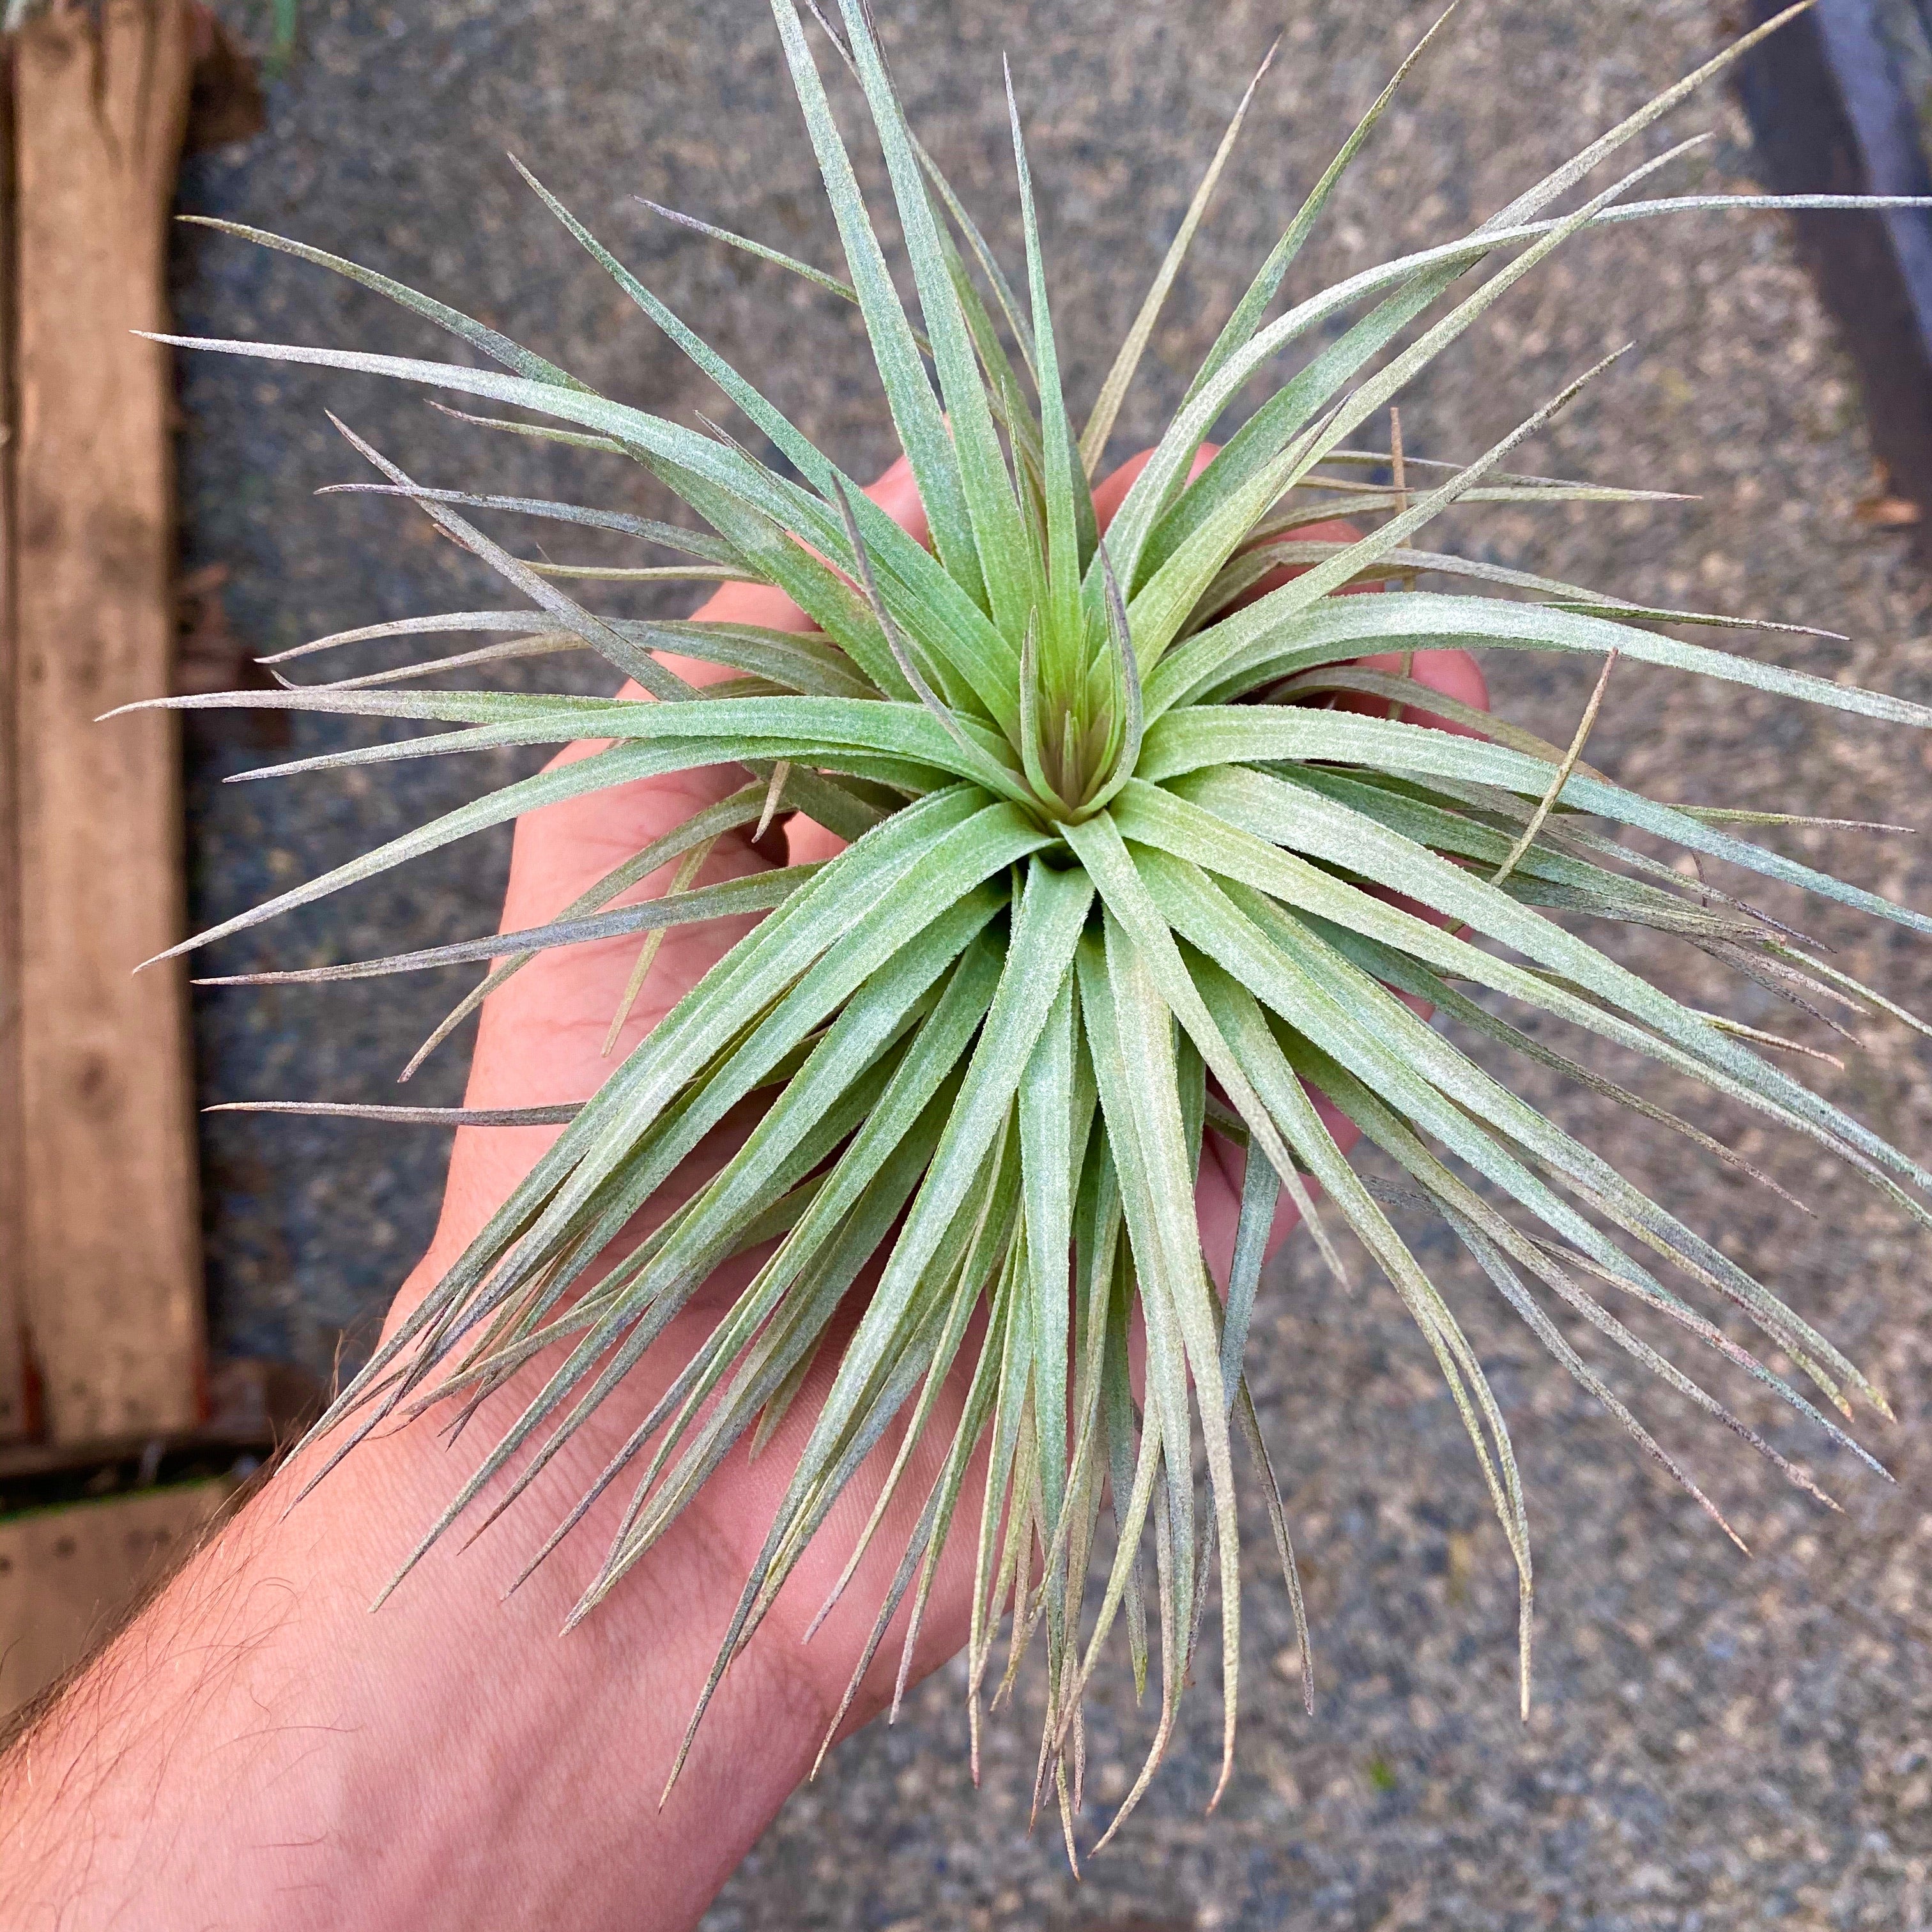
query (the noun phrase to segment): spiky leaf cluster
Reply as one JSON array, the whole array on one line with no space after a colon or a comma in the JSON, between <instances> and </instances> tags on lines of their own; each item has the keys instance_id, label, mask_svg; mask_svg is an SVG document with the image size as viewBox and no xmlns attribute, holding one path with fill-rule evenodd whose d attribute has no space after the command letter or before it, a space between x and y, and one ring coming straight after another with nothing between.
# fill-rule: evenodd
<instances>
[{"instance_id":1,"label":"spiky leaf cluster","mask_svg":"<svg viewBox=\"0 0 1932 1932\"><path fill-rule=\"evenodd\" d=\"M860 311L931 530L922 547L533 181L536 190L775 454L601 396L465 316L356 266L278 237L252 238L350 276L455 334L496 368L322 349L201 342L205 348L388 375L521 412L476 419L643 464L704 530L549 502L421 488L352 436L398 494L493 566L530 608L437 616L345 632L282 654L284 663L363 638L507 632L510 640L372 676L178 702L248 704L455 728L277 768L285 775L500 746L601 742L200 936L201 944L544 806L656 775L736 763L743 788L634 854L540 928L311 972L254 976L292 981L497 961L428 1046L543 949L764 914L580 1106L424 1117L565 1123L564 1130L321 1425L350 1444L382 1418L430 1401L476 1404L536 1361L542 1387L424 1540L517 1496L626 1377L728 1257L757 1246L766 1258L709 1337L543 1547L548 1558L609 1485L628 1486L621 1528L583 1592L584 1610L610 1592L676 1520L722 1458L756 1451L802 1387L844 1310L829 1392L719 1652L720 1672L772 1604L860 1462L902 1425L894 1485L950 1373L966 1388L866 1652L908 1599L915 1635L938 1552L951 1534L976 1539L970 1673L976 1727L998 1627L1044 1642L1047 1718L1036 1790L1078 1804L1081 1696L1102 1654L1124 1634L1137 1684L1158 1659L1159 1718L1137 1798L1159 1762L1205 1611L1217 1600L1231 1752L1240 1646L1238 1459L1250 1462L1300 1603L1285 1519L1242 1366L1266 1238L1286 1196L1339 1274L1326 1219L1346 1225L1402 1299L1438 1364L1520 1576L1526 1697L1532 1559L1508 1430L1450 1298L1426 1274L1311 1097L1324 1096L1453 1231L1495 1291L1650 1454L1715 1510L1558 1325L1562 1308L1797 1480L1809 1479L1622 1320L1624 1298L1756 1378L1840 1444L1830 1409L1881 1401L1865 1376L1800 1316L1417 1016L1426 1001L1455 1025L1552 1069L1741 1166L1693 1124L1612 1084L1516 1020L1544 1016L1642 1057L1829 1149L1922 1221L1931 1174L1768 1060L1768 1036L1681 1004L1548 916L1553 910L1673 933L1808 1009L1822 1004L1909 1018L1775 921L1619 842L1631 827L1682 850L1926 930L1924 919L1739 837L1726 824L1763 815L1654 802L1566 749L1430 694L1459 736L1405 721L1418 687L1358 661L1447 645L1622 657L1923 727L1932 711L1677 640L1653 627L1741 621L1655 609L1416 546L1453 503L1623 502L1642 495L1506 470L1562 397L1462 466L1364 448L1406 385L1502 295L1582 230L1744 198L1632 199L1674 147L1557 213L1559 202L1724 64L1690 76L1464 236L1364 272L1270 316L1278 291L1386 92L1318 182L1216 340L1102 539L1090 483L1164 298L1241 117L1230 129L1082 433L1064 392L1022 120L1008 82L1024 256L1022 296L908 127L861 0L820 24L871 110L916 296L916 325L875 232L794 0L772 0L783 50L844 244L848 280L695 224L799 272ZM620 533L690 561L595 574L749 580L789 595L818 628L695 625L609 616L470 518L501 511ZM417 687L432 676L567 650L589 650L640 688L606 699ZM850 842L829 862L696 883L719 838L796 810ZM1229 1279L1204 1264L1192 1197L1205 1134L1246 1149ZM686 1156L741 1102L762 1106L734 1155L644 1238L625 1234ZM1796 1366L1790 1382L1729 1336L1710 1310L1729 1302ZM1268 398L1196 476L1198 447L1257 379ZM734 674L692 688L658 653L713 661ZM956 1525L969 1464L988 1450L976 1523ZM1351 542L1308 533L1340 508L1367 530ZM672 890L617 903L676 861Z\"/></svg>"}]
</instances>

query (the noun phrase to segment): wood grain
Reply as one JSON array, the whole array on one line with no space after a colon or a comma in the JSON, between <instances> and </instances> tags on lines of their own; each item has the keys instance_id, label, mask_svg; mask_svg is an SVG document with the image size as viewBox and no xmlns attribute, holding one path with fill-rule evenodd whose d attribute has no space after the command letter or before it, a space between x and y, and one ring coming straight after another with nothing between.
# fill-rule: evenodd
<instances>
[{"instance_id":1,"label":"wood grain","mask_svg":"<svg viewBox=\"0 0 1932 1932\"><path fill-rule=\"evenodd\" d=\"M169 1486L0 1520L0 1722L68 1671L114 1630L145 1594L180 1561L235 1493L229 1481L216 1479Z\"/></svg>"},{"instance_id":2,"label":"wood grain","mask_svg":"<svg viewBox=\"0 0 1932 1932\"><path fill-rule=\"evenodd\" d=\"M184 0L105 0L96 27L87 8L64 8L22 28L16 39L19 433L15 464L24 1191L25 1303L49 1437L69 1444L191 1426L200 1409L202 1287L184 975L177 967L131 970L182 936L183 905L178 736L171 717L151 713L97 724L99 713L168 690L175 626L171 374L165 351L129 333L164 326L165 234L190 90L191 27Z\"/></svg>"},{"instance_id":3,"label":"wood grain","mask_svg":"<svg viewBox=\"0 0 1932 1932\"><path fill-rule=\"evenodd\" d=\"M20 1056L20 959L18 891L19 831L15 776L15 677L17 662L12 576L11 475L16 417L13 380L13 81L10 56L0 49L0 1443L16 1440L29 1431L25 1360L23 1252L20 1235L22 1145Z\"/></svg>"}]
</instances>

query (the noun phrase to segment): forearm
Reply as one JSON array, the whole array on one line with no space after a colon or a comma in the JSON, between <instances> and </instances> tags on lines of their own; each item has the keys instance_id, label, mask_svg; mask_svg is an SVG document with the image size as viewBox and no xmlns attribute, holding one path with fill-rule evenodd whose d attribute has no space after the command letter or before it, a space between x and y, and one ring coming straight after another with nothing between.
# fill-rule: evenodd
<instances>
[{"instance_id":1,"label":"forearm","mask_svg":"<svg viewBox=\"0 0 1932 1932\"><path fill-rule=\"evenodd\" d=\"M657 1798L718 1636L723 1609L658 1602L650 1565L627 1580L626 1614L557 1634L573 1593L560 1573L500 1601L528 1550L515 1536L488 1538L461 1557L438 1553L375 1616L368 1605L460 1480L464 1454L445 1455L423 1426L364 1446L286 1518L297 1472L286 1471L184 1570L0 1765L0 1922L11 1927L438 1926L680 1927L692 1922L808 1768L828 1712L781 1649L754 1646L728 1676L673 1798L661 1813ZM705 1596L728 1606L738 1583L722 1552Z\"/></svg>"}]
</instances>

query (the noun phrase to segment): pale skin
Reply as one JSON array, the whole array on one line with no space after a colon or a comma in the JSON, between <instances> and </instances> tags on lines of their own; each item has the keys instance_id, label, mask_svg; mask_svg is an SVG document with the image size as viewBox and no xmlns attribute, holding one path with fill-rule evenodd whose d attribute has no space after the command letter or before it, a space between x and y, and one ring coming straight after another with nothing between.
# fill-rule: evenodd
<instances>
[{"instance_id":1,"label":"pale skin","mask_svg":"<svg viewBox=\"0 0 1932 1932\"><path fill-rule=\"evenodd\" d=\"M103 1652L0 1761L0 1924L11 1928L568 1928L666 1932L692 1925L814 1762L956 1417L958 1389L946 1391L885 1525L844 1598L808 1645L800 1640L853 1547L897 1446L890 1434L848 1490L755 1637L726 1676L668 1802L658 1797L716 1648L812 1420L812 1386L760 1458L734 1451L672 1529L592 1617L558 1636L622 1508L621 1484L515 1594L504 1594L548 1529L586 1487L752 1271L748 1258L724 1270L513 1511L466 1550L460 1529L372 1616L369 1603L548 1369L537 1363L451 1447L428 1418L368 1439L296 1509L286 1508L313 1456L295 1458ZM610 1070L602 1041L636 956L622 940L547 953L485 1004L472 1066L468 1104L512 1107L587 1097ZM547 808L518 825L502 929L538 925L610 867L745 778L722 767L632 785ZM500 1128L458 1134L436 1238L389 1313L400 1322L541 1152L555 1130ZM746 927L673 928L617 1049L628 1051ZM956 1530L941 1562L912 1666L916 1679L952 1656L967 1636L971 1534ZM1196 1201L1210 1268L1224 1281L1238 1210L1242 1156L1210 1136ZM807 620L778 592L740 584L723 587L698 616L802 630ZM1418 652L1420 681L1468 704L1486 700L1479 670L1463 653ZM895 1627L839 1729L848 1735L890 1702L903 1628ZM908 529L924 534L918 495L902 461L869 494ZM720 842L704 880L757 871L772 861L740 836ZM796 819L788 829L793 861L830 856L836 842ZM680 1171L666 1198L686 1192L721 1156L707 1148ZM1138 460L1100 487L1102 514L1119 502ZM670 661L694 683L726 674L698 661ZM977 1521L970 1486L958 1520Z\"/></svg>"}]
</instances>

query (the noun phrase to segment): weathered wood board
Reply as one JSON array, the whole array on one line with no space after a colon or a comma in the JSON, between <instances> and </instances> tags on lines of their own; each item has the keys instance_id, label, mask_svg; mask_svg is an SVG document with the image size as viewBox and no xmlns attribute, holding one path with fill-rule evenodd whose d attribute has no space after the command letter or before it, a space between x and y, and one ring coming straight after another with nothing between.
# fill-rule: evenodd
<instances>
[{"instance_id":1,"label":"weathered wood board","mask_svg":"<svg viewBox=\"0 0 1932 1932\"><path fill-rule=\"evenodd\" d=\"M193 1544L235 1493L230 1483L216 1479L172 1485L0 1520L0 1723L81 1660Z\"/></svg>"},{"instance_id":2,"label":"weathered wood board","mask_svg":"<svg viewBox=\"0 0 1932 1932\"><path fill-rule=\"evenodd\" d=\"M25 1365L23 1258L21 1244L22 1126L19 1034L21 965L18 916L18 830L14 764L14 683L16 657L12 589L11 473L15 422L12 352L12 74L0 51L0 1444L18 1438L28 1430Z\"/></svg>"},{"instance_id":3,"label":"weathered wood board","mask_svg":"<svg viewBox=\"0 0 1932 1932\"><path fill-rule=\"evenodd\" d=\"M184 974L176 968L131 970L182 936L183 903L178 740L172 718L154 713L97 724L99 713L168 690L175 626L170 372L165 352L129 332L163 327L166 229L189 98L193 31L185 0L105 0L96 26L89 8L64 8L30 21L15 37L18 433L14 442L20 934L24 1303L50 1440L71 1444L191 1426L201 1406L202 1289Z\"/></svg>"}]
</instances>

